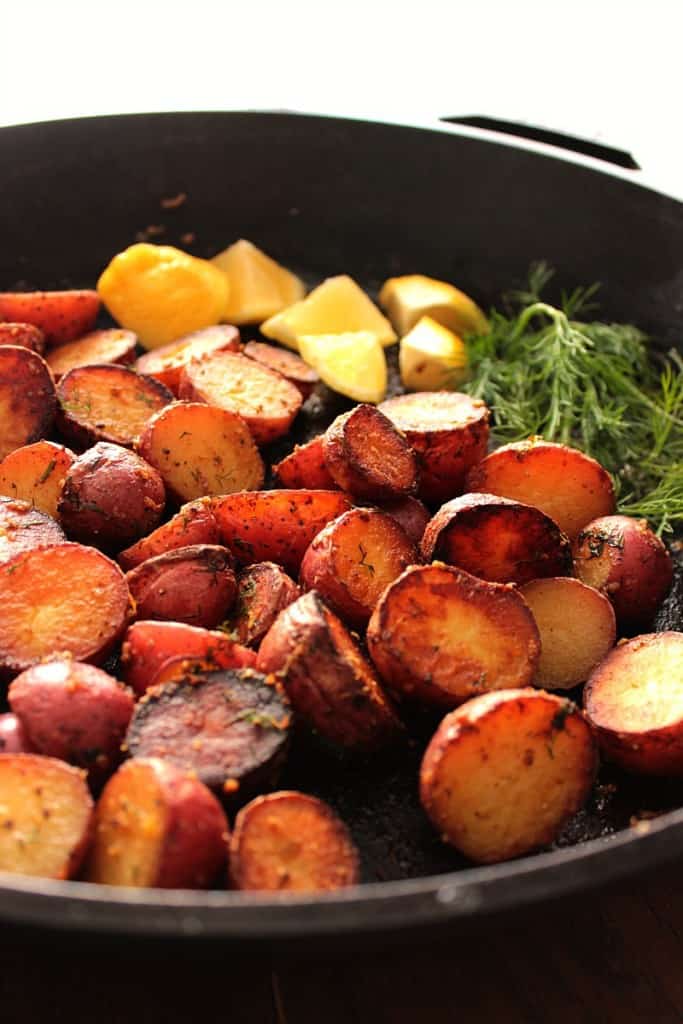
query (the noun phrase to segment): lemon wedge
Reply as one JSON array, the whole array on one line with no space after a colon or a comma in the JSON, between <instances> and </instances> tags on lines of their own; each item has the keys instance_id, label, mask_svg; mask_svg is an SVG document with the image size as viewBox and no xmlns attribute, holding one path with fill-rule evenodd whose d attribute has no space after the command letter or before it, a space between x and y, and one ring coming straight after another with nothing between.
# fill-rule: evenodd
<instances>
[{"instance_id":1,"label":"lemon wedge","mask_svg":"<svg viewBox=\"0 0 683 1024\"><path fill-rule=\"evenodd\" d=\"M455 390L466 379L468 363L466 347L460 337L428 316L423 316L412 329L400 340L399 365L402 382L407 389L419 391L435 391L445 389Z\"/></svg>"},{"instance_id":2,"label":"lemon wedge","mask_svg":"<svg viewBox=\"0 0 683 1024\"><path fill-rule=\"evenodd\" d=\"M387 365L383 347L376 334L370 331L358 331L328 335L304 335L299 338L300 353L305 362L316 370L325 384L333 390L358 402L378 403L384 399L387 386Z\"/></svg>"},{"instance_id":3,"label":"lemon wedge","mask_svg":"<svg viewBox=\"0 0 683 1024\"><path fill-rule=\"evenodd\" d=\"M259 323L302 299L306 289L302 280L274 260L248 240L240 239L212 259L211 263L227 275L230 285L230 297L224 316L225 320L236 325Z\"/></svg>"},{"instance_id":4,"label":"lemon wedge","mask_svg":"<svg viewBox=\"0 0 683 1024\"><path fill-rule=\"evenodd\" d=\"M461 336L474 333L479 334L487 333L489 329L488 320L482 311L470 297L449 283L421 275L407 275L388 279L379 293L380 304L387 312L392 323L400 335L406 335L422 317L426 315Z\"/></svg>"},{"instance_id":5,"label":"lemon wedge","mask_svg":"<svg viewBox=\"0 0 683 1024\"><path fill-rule=\"evenodd\" d=\"M305 298L267 320L260 327L262 334L295 350L299 350L299 339L304 335L328 335L367 332L375 334L381 345L391 345L398 339L389 322L355 281L346 274L326 279Z\"/></svg>"},{"instance_id":6,"label":"lemon wedge","mask_svg":"<svg viewBox=\"0 0 683 1024\"><path fill-rule=\"evenodd\" d=\"M100 276L97 289L102 301L121 326L136 333L141 344L148 349L159 347L196 330L217 324L223 317L229 298L229 284L226 275L208 261L194 257L173 247L138 243L117 254Z\"/></svg>"}]
</instances>

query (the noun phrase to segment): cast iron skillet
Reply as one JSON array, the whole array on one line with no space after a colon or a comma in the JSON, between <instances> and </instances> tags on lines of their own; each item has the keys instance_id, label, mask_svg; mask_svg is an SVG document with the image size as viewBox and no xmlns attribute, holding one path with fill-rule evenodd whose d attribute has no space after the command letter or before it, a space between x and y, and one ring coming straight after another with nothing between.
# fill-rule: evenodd
<instances>
[{"instance_id":1,"label":"cast iron skillet","mask_svg":"<svg viewBox=\"0 0 683 1024\"><path fill-rule=\"evenodd\" d=\"M347 271L371 290L388 275L417 271L455 281L485 304L496 301L502 290L522 283L531 260L544 258L557 268L557 279L567 288L600 280L603 316L636 322L664 346L683 338L683 204L628 180L628 173L584 158L563 158L546 147L506 141L494 134L449 126L412 127L278 113L187 113L105 117L0 129L0 288L90 286L113 253L131 243L139 233L210 256L236 237L247 237L312 279ZM550 851L502 865L474 869L439 842L418 806L416 781L421 749L435 722L418 723L409 754L348 763L299 748L288 766L283 785L302 788L330 800L350 825L362 851L365 887L339 895L310 898L263 898L227 892L127 891L3 875L0 881L0 918L7 923L64 929L89 934L219 938L238 942L336 940L372 933L414 935L417 928L467 927L482 917L627 875L678 855L683 844L683 789L677 782L632 780L603 768L594 796ZM329 395L301 420L297 440L319 430L343 406ZM679 576L657 626L680 629L683 622L683 587ZM163 209L160 200L184 192L188 198L178 209Z\"/></svg>"}]
</instances>

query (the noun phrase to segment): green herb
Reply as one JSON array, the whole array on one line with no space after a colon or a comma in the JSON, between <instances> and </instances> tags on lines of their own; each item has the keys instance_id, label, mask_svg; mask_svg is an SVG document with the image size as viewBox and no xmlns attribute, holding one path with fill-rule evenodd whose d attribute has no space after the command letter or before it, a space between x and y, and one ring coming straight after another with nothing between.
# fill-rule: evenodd
<instances>
[{"instance_id":1,"label":"green herb","mask_svg":"<svg viewBox=\"0 0 683 1024\"><path fill-rule=\"evenodd\" d=\"M553 273L542 263L531 269L528 290L509 294L507 303L522 303L519 312L491 312L491 332L468 341L471 380L460 387L474 397L483 399L493 410L493 439L500 444L535 437L576 446L596 459L612 474L621 512L648 518L661 534L683 521L683 360L674 350L665 355L650 352L647 337L634 326L574 319L593 310L596 285L563 295L560 308L540 301L540 294Z\"/></svg>"},{"instance_id":2,"label":"green herb","mask_svg":"<svg viewBox=\"0 0 683 1024\"><path fill-rule=\"evenodd\" d=\"M56 465L56 459L52 459L47 466L37 481L37 485L44 484L54 470Z\"/></svg>"},{"instance_id":3,"label":"green herb","mask_svg":"<svg viewBox=\"0 0 683 1024\"><path fill-rule=\"evenodd\" d=\"M359 565L363 567L368 571L371 576L374 576L375 570L373 565L365 561L368 553L363 544L359 543L358 545L361 556L360 560Z\"/></svg>"},{"instance_id":4,"label":"green herb","mask_svg":"<svg viewBox=\"0 0 683 1024\"><path fill-rule=\"evenodd\" d=\"M284 727L283 723L267 713L254 709L245 709L237 714L234 720L239 721L243 720L253 725L263 728L267 728L280 730Z\"/></svg>"}]
</instances>

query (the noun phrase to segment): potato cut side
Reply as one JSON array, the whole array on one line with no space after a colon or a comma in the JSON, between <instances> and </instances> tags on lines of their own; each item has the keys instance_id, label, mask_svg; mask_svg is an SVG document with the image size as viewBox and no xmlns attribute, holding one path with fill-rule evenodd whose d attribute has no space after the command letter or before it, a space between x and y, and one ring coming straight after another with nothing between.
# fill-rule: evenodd
<instances>
[{"instance_id":1,"label":"potato cut side","mask_svg":"<svg viewBox=\"0 0 683 1024\"><path fill-rule=\"evenodd\" d=\"M245 420L257 444L266 444L287 433L302 404L303 399L299 390L281 375L238 353L218 352L188 364L183 371L178 393L183 400L204 402L212 406L238 413Z\"/></svg>"},{"instance_id":2,"label":"potato cut side","mask_svg":"<svg viewBox=\"0 0 683 1024\"><path fill-rule=\"evenodd\" d=\"M264 465L247 423L237 412L200 403L180 402L168 406L150 420L144 430L137 446L140 453L161 475L169 491L178 499L185 502L201 497L258 489L264 481Z\"/></svg>"},{"instance_id":3,"label":"potato cut side","mask_svg":"<svg viewBox=\"0 0 683 1024\"><path fill-rule=\"evenodd\" d=\"M359 879L359 856L346 827L328 805L314 797L292 791L282 791L257 798L238 812L230 848L230 877L235 888L245 890L276 891L309 891L334 890L355 884Z\"/></svg>"},{"instance_id":4,"label":"potato cut side","mask_svg":"<svg viewBox=\"0 0 683 1024\"><path fill-rule=\"evenodd\" d=\"M436 391L459 386L467 378L468 364L467 350L461 338L455 333L428 316L423 316L408 333L400 339L399 366L402 383L405 389L419 391Z\"/></svg>"},{"instance_id":5,"label":"potato cut side","mask_svg":"<svg viewBox=\"0 0 683 1024\"><path fill-rule=\"evenodd\" d=\"M71 342L68 342L53 349L47 354L46 361L56 381L74 368L95 364L128 364L134 360L137 338L133 332L117 328L110 328L91 332Z\"/></svg>"},{"instance_id":6,"label":"potato cut side","mask_svg":"<svg viewBox=\"0 0 683 1024\"><path fill-rule=\"evenodd\" d=\"M471 333L484 334L489 331L489 324L483 312L470 297L450 283L417 274L391 278L386 281L379 294L380 303L387 312L394 326L400 335L406 335L421 318L427 316L459 335L463 336Z\"/></svg>"},{"instance_id":7,"label":"potato cut side","mask_svg":"<svg viewBox=\"0 0 683 1024\"><path fill-rule=\"evenodd\" d=\"M273 345L255 341L249 341L243 349L244 355L279 373L296 386L301 393L304 400L310 395L315 386L320 380L318 373L293 352Z\"/></svg>"},{"instance_id":8,"label":"potato cut side","mask_svg":"<svg viewBox=\"0 0 683 1024\"><path fill-rule=\"evenodd\" d=\"M186 503L173 517L133 545L118 554L118 562L126 571L133 568L150 558L183 547L199 544L217 544L220 540L218 525L212 511L211 499L207 497Z\"/></svg>"},{"instance_id":9,"label":"potato cut side","mask_svg":"<svg viewBox=\"0 0 683 1024\"><path fill-rule=\"evenodd\" d=\"M597 768L597 752L590 727L574 703L540 691L520 689L480 696L445 717L429 745L422 763L420 778L421 801L430 819L445 840L473 860L484 864L502 861L528 853L553 841L571 816L580 809L589 794Z\"/></svg>"},{"instance_id":10,"label":"potato cut side","mask_svg":"<svg viewBox=\"0 0 683 1024\"><path fill-rule=\"evenodd\" d=\"M298 339L300 352L306 363L315 368L321 379L330 389L356 402L369 403L380 403L386 395L388 376L386 357L381 343L376 334L370 331L357 331L336 334L302 335Z\"/></svg>"},{"instance_id":11,"label":"potato cut side","mask_svg":"<svg viewBox=\"0 0 683 1024\"><path fill-rule=\"evenodd\" d=\"M75 454L64 446L45 440L16 449L4 458L0 464L0 494L30 502L35 508L56 519L58 514L58 505L67 472L75 460Z\"/></svg>"},{"instance_id":12,"label":"potato cut side","mask_svg":"<svg viewBox=\"0 0 683 1024\"><path fill-rule=\"evenodd\" d=\"M230 294L224 317L228 322L236 324L258 324L302 299L306 291L303 281L249 241L240 239L213 258L212 263L226 274L230 283Z\"/></svg>"},{"instance_id":13,"label":"potato cut side","mask_svg":"<svg viewBox=\"0 0 683 1024\"><path fill-rule=\"evenodd\" d=\"M41 356L26 347L5 345L0 347L0 458L4 459L8 454L21 447L36 441L48 434L52 426L57 406L54 381L47 365Z\"/></svg>"},{"instance_id":14,"label":"potato cut side","mask_svg":"<svg viewBox=\"0 0 683 1024\"><path fill-rule=\"evenodd\" d=\"M20 553L65 542L64 532L56 521L45 513L38 511L30 502L9 498L0 498L0 563L8 561Z\"/></svg>"},{"instance_id":15,"label":"potato cut side","mask_svg":"<svg viewBox=\"0 0 683 1024\"><path fill-rule=\"evenodd\" d=\"M323 452L323 435L319 435L303 445L296 445L292 452L271 468L278 483L284 488L295 489L307 488L312 489L334 490L336 485L325 464Z\"/></svg>"},{"instance_id":16,"label":"potato cut side","mask_svg":"<svg viewBox=\"0 0 683 1024\"><path fill-rule=\"evenodd\" d=\"M453 707L472 697L487 691L529 685L534 677L540 652L539 633L529 608L513 587L482 581L461 570L436 563L430 566L412 566L387 588L375 608L368 627L367 638L369 652L384 682L395 694L438 706Z\"/></svg>"},{"instance_id":17,"label":"potato cut side","mask_svg":"<svg viewBox=\"0 0 683 1024\"><path fill-rule=\"evenodd\" d=\"M520 593L530 608L539 629L541 640L541 654L534 680L535 685L550 689L567 689L584 682L616 643L616 623L613 609L607 598L596 590L573 578L557 577L532 581L520 589Z\"/></svg>"},{"instance_id":18,"label":"potato cut side","mask_svg":"<svg viewBox=\"0 0 683 1024\"><path fill-rule=\"evenodd\" d=\"M503 496L537 507L550 516L572 540L585 525L596 517L611 514L615 508L615 494L610 476L598 462L581 452L566 445L547 442L538 437L503 446L488 456L470 471L467 483L469 489Z\"/></svg>"},{"instance_id":19,"label":"potato cut side","mask_svg":"<svg viewBox=\"0 0 683 1024\"><path fill-rule=\"evenodd\" d=\"M45 350L46 345L44 332L40 328L28 323L16 323L0 322L0 345L12 345L27 348L42 356Z\"/></svg>"},{"instance_id":20,"label":"potato cut side","mask_svg":"<svg viewBox=\"0 0 683 1024\"><path fill-rule=\"evenodd\" d=\"M0 754L0 871L47 878L66 879L76 875L90 840L93 802L81 771L55 759L34 754Z\"/></svg>"},{"instance_id":21,"label":"potato cut side","mask_svg":"<svg viewBox=\"0 0 683 1024\"><path fill-rule=\"evenodd\" d=\"M98 662L106 657L125 630L131 611L131 599L123 573L115 563L93 548L73 543L64 543L57 546L34 550L18 555L0 567L0 587L3 597L0 607L0 673L15 674L47 657L67 651L77 660Z\"/></svg>"},{"instance_id":22,"label":"potato cut side","mask_svg":"<svg viewBox=\"0 0 683 1024\"><path fill-rule=\"evenodd\" d=\"M273 624L279 612L301 596L301 591L294 581L277 565L271 562L264 562L253 565L242 571L238 580L238 592L233 611L225 625L230 627L230 636L241 645L257 645Z\"/></svg>"},{"instance_id":23,"label":"potato cut side","mask_svg":"<svg viewBox=\"0 0 683 1024\"><path fill-rule=\"evenodd\" d=\"M337 485L358 499L370 501L390 500L415 493L418 487L419 473L416 455L403 435L382 412L373 405L360 405L336 418L325 433L322 444L325 465Z\"/></svg>"},{"instance_id":24,"label":"potato cut side","mask_svg":"<svg viewBox=\"0 0 683 1024\"><path fill-rule=\"evenodd\" d=\"M335 335L353 332L372 332L383 346L391 345L398 339L389 322L355 281L346 274L327 279L312 291L307 297L272 317L261 325L261 332L267 337L280 342L296 351L299 346L299 339L305 335Z\"/></svg>"},{"instance_id":25,"label":"potato cut side","mask_svg":"<svg viewBox=\"0 0 683 1024\"><path fill-rule=\"evenodd\" d=\"M152 378L138 374L130 368L118 365L96 365L75 368L61 378L57 389L59 404L57 419L60 432L77 447L83 449L99 441L109 441L131 448L153 414L168 405L173 399L172 393Z\"/></svg>"},{"instance_id":26,"label":"potato cut side","mask_svg":"<svg viewBox=\"0 0 683 1024\"><path fill-rule=\"evenodd\" d=\"M597 730L600 746L607 756L629 772L651 775L683 775L683 633L672 631L643 635L618 645L593 672L584 691L584 703L587 716Z\"/></svg>"},{"instance_id":27,"label":"potato cut side","mask_svg":"<svg viewBox=\"0 0 683 1024\"><path fill-rule=\"evenodd\" d=\"M135 369L140 373L153 377L169 389L174 395L178 394L181 376L184 368L191 360L202 358L217 351L240 351L240 334L236 327L225 324L207 327L194 332L166 345L150 350L136 360Z\"/></svg>"}]
</instances>

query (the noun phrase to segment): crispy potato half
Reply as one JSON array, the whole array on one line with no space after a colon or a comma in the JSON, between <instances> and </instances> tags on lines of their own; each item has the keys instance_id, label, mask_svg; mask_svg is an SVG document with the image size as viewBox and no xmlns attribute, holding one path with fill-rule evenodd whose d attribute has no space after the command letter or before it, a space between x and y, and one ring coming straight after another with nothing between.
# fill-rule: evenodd
<instances>
[{"instance_id":1,"label":"crispy potato half","mask_svg":"<svg viewBox=\"0 0 683 1024\"><path fill-rule=\"evenodd\" d=\"M0 498L0 563L8 561L18 554L37 548L59 544L65 541L64 533L61 527L53 518L38 510L29 502L11 498Z\"/></svg>"},{"instance_id":2,"label":"crispy potato half","mask_svg":"<svg viewBox=\"0 0 683 1024\"><path fill-rule=\"evenodd\" d=\"M463 492L467 472L486 455L489 432L489 410L483 402L458 392L417 392L393 397L381 403L378 407L405 436L408 443L417 454L420 477L418 497L429 505L438 505Z\"/></svg>"},{"instance_id":3,"label":"crispy potato half","mask_svg":"<svg viewBox=\"0 0 683 1024\"><path fill-rule=\"evenodd\" d=\"M485 458L468 473L467 484L468 490L504 496L538 508L555 521L563 532L573 539L586 524L597 517L613 513L615 509L615 498L612 480L607 472L597 461L574 448L534 437L528 440L502 446Z\"/></svg>"},{"instance_id":4,"label":"crispy potato half","mask_svg":"<svg viewBox=\"0 0 683 1024\"><path fill-rule=\"evenodd\" d=\"M199 403L178 402L164 409L150 420L139 439L138 450L144 459L159 471L170 493L180 501L185 502L208 495L218 495L261 488L264 478L264 465L246 422L236 412Z\"/></svg>"},{"instance_id":5,"label":"crispy potato half","mask_svg":"<svg viewBox=\"0 0 683 1024\"><path fill-rule=\"evenodd\" d=\"M0 293L0 320L34 324L43 332L48 345L55 345L73 340L92 330L100 308L99 296L92 290L64 290L14 293Z\"/></svg>"},{"instance_id":6,"label":"crispy potato half","mask_svg":"<svg viewBox=\"0 0 683 1024\"><path fill-rule=\"evenodd\" d=\"M0 458L4 458L14 450L43 438L51 430L57 407L55 384L49 369L43 358L29 348L4 344L0 349Z\"/></svg>"},{"instance_id":7,"label":"crispy potato half","mask_svg":"<svg viewBox=\"0 0 683 1024\"><path fill-rule=\"evenodd\" d=\"M600 748L608 758L629 772L647 775L679 776L683 774L683 633L673 631L643 635L618 645L593 672L584 691L584 705L587 716L596 729Z\"/></svg>"},{"instance_id":8,"label":"crispy potato half","mask_svg":"<svg viewBox=\"0 0 683 1024\"><path fill-rule=\"evenodd\" d=\"M32 876L60 879L72 878L78 871L90 841L93 810L93 802L81 771L56 759L28 753L0 753L0 871Z\"/></svg>"},{"instance_id":9,"label":"crispy potato half","mask_svg":"<svg viewBox=\"0 0 683 1024\"><path fill-rule=\"evenodd\" d=\"M56 519L58 515L58 504L66 475L76 456L66 447L47 440L42 440L16 449L4 458L0 464L0 494L30 502L36 509Z\"/></svg>"},{"instance_id":10,"label":"crispy potato half","mask_svg":"<svg viewBox=\"0 0 683 1024\"><path fill-rule=\"evenodd\" d=\"M235 599L237 588L232 556L224 546L198 544L181 548L150 558L126 574L126 580L136 605L137 614L140 618L168 620L211 629L223 622Z\"/></svg>"},{"instance_id":11,"label":"crispy potato half","mask_svg":"<svg viewBox=\"0 0 683 1024\"><path fill-rule=\"evenodd\" d=\"M232 325L221 324L201 329L170 343L151 350L142 355L135 363L135 368L138 372L155 378L177 396L183 370L190 361L198 359L217 351L240 351L240 331Z\"/></svg>"},{"instance_id":12,"label":"crispy potato half","mask_svg":"<svg viewBox=\"0 0 683 1024\"><path fill-rule=\"evenodd\" d=\"M429 566L412 566L386 589L376 606L368 626L367 637L369 653L387 687L398 696L442 707L453 707L472 697L488 691L529 685L534 677L540 653L539 632L529 608L513 587L483 581L459 569L436 563Z\"/></svg>"},{"instance_id":13,"label":"crispy potato half","mask_svg":"<svg viewBox=\"0 0 683 1024\"><path fill-rule=\"evenodd\" d=\"M61 345L51 350L46 357L46 361L56 381L60 380L63 375L75 368L95 364L128 364L134 360L137 341L137 337L133 332L119 328L111 328L91 332L75 340Z\"/></svg>"},{"instance_id":14,"label":"crispy potato half","mask_svg":"<svg viewBox=\"0 0 683 1024\"><path fill-rule=\"evenodd\" d=\"M281 791L256 798L239 811L230 844L230 880L235 889L265 891L331 891L355 884L359 881L359 856L346 826L328 805L316 798L296 791Z\"/></svg>"},{"instance_id":15,"label":"crispy potato half","mask_svg":"<svg viewBox=\"0 0 683 1024\"><path fill-rule=\"evenodd\" d=\"M609 601L603 594L573 578L557 577L535 580L520 588L520 593L530 608L539 630L541 641L541 654L533 681L535 685L549 689L569 689L587 680L593 670L609 652L616 642L616 623L613 609Z\"/></svg>"},{"instance_id":16,"label":"crispy potato half","mask_svg":"<svg viewBox=\"0 0 683 1024\"><path fill-rule=\"evenodd\" d=\"M281 487L289 489L311 489L334 490L337 486L325 464L323 452L323 434L302 445L296 445L292 452L271 468L275 478Z\"/></svg>"},{"instance_id":17,"label":"crispy potato half","mask_svg":"<svg viewBox=\"0 0 683 1024\"><path fill-rule=\"evenodd\" d=\"M491 494L465 494L443 505L426 526L421 543L421 553L424 561L439 560L457 566L474 575L491 582L523 584L535 578L568 574L572 571L571 546L569 540L552 520L540 510L513 500Z\"/></svg>"},{"instance_id":18,"label":"crispy potato half","mask_svg":"<svg viewBox=\"0 0 683 1024\"><path fill-rule=\"evenodd\" d=\"M354 508L332 521L316 536L307 550L301 565L300 580L304 589L317 591L326 603L350 625L361 630L365 627L379 598L387 586L409 566L417 561L417 551L403 529L392 516L375 509Z\"/></svg>"},{"instance_id":19,"label":"crispy potato half","mask_svg":"<svg viewBox=\"0 0 683 1024\"><path fill-rule=\"evenodd\" d=\"M294 352L265 343L256 341L250 341L245 346L243 350L244 355L279 373L296 386L301 393L303 399L306 400L320 380L318 373L298 356Z\"/></svg>"},{"instance_id":20,"label":"crispy potato half","mask_svg":"<svg viewBox=\"0 0 683 1024\"><path fill-rule=\"evenodd\" d=\"M292 603L280 614L262 642L258 654L257 666L262 671L275 674L282 681L296 713L306 725L334 747L347 750L370 751L392 744L403 736L403 727L372 669L348 631L334 613L329 610L316 592L311 591Z\"/></svg>"},{"instance_id":21,"label":"crispy potato half","mask_svg":"<svg viewBox=\"0 0 683 1024\"><path fill-rule=\"evenodd\" d=\"M241 572L238 579L238 591L234 609L226 625L230 627L230 635L235 641L248 646L257 646L273 624L279 612L301 596L301 591L295 582L277 565L271 562L263 562L252 565Z\"/></svg>"},{"instance_id":22,"label":"crispy potato half","mask_svg":"<svg viewBox=\"0 0 683 1024\"><path fill-rule=\"evenodd\" d=\"M198 889L208 887L216 878L226 861L229 830L223 809L216 798L198 779L167 762L152 758L128 760L106 784L96 807L94 837L86 872L87 881L119 886Z\"/></svg>"},{"instance_id":23,"label":"crispy potato half","mask_svg":"<svg viewBox=\"0 0 683 1024\"><path fill-rule=\"evenodd\" d=\"M28 323L0 322L0 345L13 345L30 349L40 355L44 354L46 345L44 332L40 328Z\"/></svg>"},{"instance_id":24,"label":"crispy potato half","mask_svg":"<svg viewBox=\"0 0 683 1024\"><path fill-rule=\"evenodd\" d=\"M405 437L393 424L390 419L373 405L361 404L336 418L323 437L322 447L326 468L338 486L360 500L375 501L390 500L417 492L419 471L416 456Z\"/></svg>"},{"instance_id":25,"label":"crispy potato half","mask_svg":"<svg viewBox=\"0 0 683 1024\"><path fill-rule=\"evenodd\" d=\"M473 699L445 717L426 750L420 771L420 794L423 807L444 840L478 863L493 863L520 856L552 842L572 815L581 808L588 796L597 770L597 750L591 727L574 703L543 691L520 689L486 694Z\"/></svg>"},{"instance_id":26,"label":"crispy potato half","mask_svg":"<svg viewBox=\"0 0 683 1024\"><path fill-rule=\"evenodd\" d=\"M182 547L199 544L218 544L220 540L218 525L213 514L211 499L207 496L185 504L173 517L129 547L119 553L118 558L119 564L126 570L132 569L148 559Z\"/></svg>"}]
</instances>

